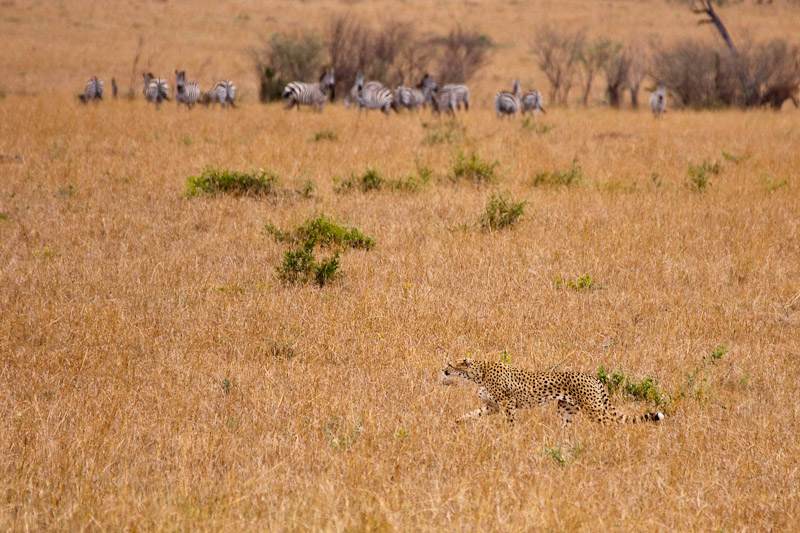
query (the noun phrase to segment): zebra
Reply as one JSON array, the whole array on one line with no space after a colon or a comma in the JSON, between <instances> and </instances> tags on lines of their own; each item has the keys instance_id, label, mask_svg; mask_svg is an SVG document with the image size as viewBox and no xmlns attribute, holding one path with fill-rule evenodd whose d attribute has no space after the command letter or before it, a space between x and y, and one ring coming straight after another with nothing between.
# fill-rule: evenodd
<instances>
[{"instance_id":1,"label":"zebra","mask_svg":"<svg viewBox=\"0 0 800 533\"><path fill-rule=\"evenodd\" d=\"M169 101L168 92L169 88L166 80L162 78L155 78L152 73L148 72L143 74L143 92L147 101L155 103L157 106L163 101Z\"/></svg>"},{"instance_id":2,"label":"zebra","mask_svg":"<svg viewBox=\"0 0 800 533\"><path fill-rule=\"evenodd\" d=\"M513 93L506 91L501 91L496 95L494 103L496 113L498 117L502 117L502 115L512 115L515 117L520 106L521 86L517 80L512 80Z\"/></svg>"},{"instance_id":3,"label":"zebra","mask_svg":"<svg viewBox=\"0 0 800 533\"><path fill-rule=\"evenodd\" d=\"M359 108L359 113L364 109L379 109L388 116L390 113L390 109L397 109L394 105L394 96L391 90L380 84L365 84L363 75L360 71L356 76L356 81L355 85L357 92L357 100Z\"/></svg>"},{"instance_id":4,"label":"zebra","mask_svg":"<svg viewBox=\"0 0 800 533\"><path fill-rule=\"evenodd\" d=\"M356 83L350 91L343 101L345 107L349 108L353 105L358 103L358 97L359 87ZM374 92L384 87L383 83L376 81L371 81L364 83L363 88L364 92Z\"/></svg>"},{"instance_id":5,"label":"zebra","mask_svg":"<svg viewBox=\"0 0 800 533\"><path fill-rule=\"evenodd\" d=\"M310 105L314 111L322 112L325 103L328 99L328 94L330 93L332 101L334 96L335 76L335 72L333 68L328 68L321 75L318 82L314 83L309 83L294 81L286 85L282 93L283 98L286 99L285 111L295 106L300 110L301 105Z\"/></svg>"},{"instance_id":6,"label":"zebra","mask_svg":"<svg viewBox=\"0 0 800 533\"><path fill-rule=\"evenodd\" d=\"M207 106L213 103L218 102L223 109L230 104L230 108L235 108L235 103L236 87L233 81L227 80L221 80L216 82L212 88L199 99L200 104Z\"/></svg>"},{"instance_id":7,"label":"zebra","mask_svg":"<svg viewBox=\"0 0 800 533\"><path fill-rule=\"evenodd\" d=\"M190 109L197 103L200 98L200 90L197 82L185 80L185 71L181 71L175 70L176 78L176 89L175 98L178 106L182 103L184 104Z\"/></svg>"},{"instance_id":8,"label":"zebra","mask_svg":"<svg viewBox=\"0 0 800 533\"><path fill-rule=\"evenodd\" d=\"M103 79L96 77L90 77L87 82L83 94L77 95L82 104L86 104L90 101L96 102L103 99Z\"/></svg>"},{"instance_id":9,"label":"zebra","mask_svg":"<svg viewBox=\"0 0 800 533\"><path fill-rule=\"evenodd\" d=\"M462 102L467 112L469 108L469 90L466 85L456 84L449 84L442 87L439 92L438 96L434 101L435 104L434 109L437 113L443 109L446 113L454 114L457 109L460 110Z\"/></svg>"},{"instance_id":10,"label":"zebra","mask_svg":"<svg viewBox=\"0 0 800 533\"><path fill-rule=\"evenodd\" d=\"M543 107L543 98L541 92L537 91L528 91L523 96L521 100L521 111L523 115L526 113L533 113L537 118L540 111L546 114L546 112Z\"/></svg>"},{"instance_id":11,"label":"zebra","mask_svg":"<svg viewBox=\"0 0 800 533\"><path fill-rule=\"evenodd\" d=\"M114 99L116 99L118 94L118 89L116 81L114 77L112 77L112 95Z\"/></svg>"},{"instance_id":12,"label":"zebra","mask_svg":"<svg viewBox=\"0 0 800 533\"><path fill-rule=\"evenodd\" d=\"M651 110L656 118L660 117L666 108L666 88L663 84L658 86L657 90L651 93L649 101Z\"/></svg>"},{"instance_id":13,"label":"zebra","mask_svg":"<svg viewBox=\"0 0 800 533\"><path fill-rule=\"evenodd\" d=\"M410 87L403 85L396 87L394 98L396 106L402 106L411 109L419 109L421 105L424 107L428 102L432 102L433 98L433 93L438 90L438 86L435 82L432 76L426 73L419 84L415 87Z\"/></svg>"}]
</instances>

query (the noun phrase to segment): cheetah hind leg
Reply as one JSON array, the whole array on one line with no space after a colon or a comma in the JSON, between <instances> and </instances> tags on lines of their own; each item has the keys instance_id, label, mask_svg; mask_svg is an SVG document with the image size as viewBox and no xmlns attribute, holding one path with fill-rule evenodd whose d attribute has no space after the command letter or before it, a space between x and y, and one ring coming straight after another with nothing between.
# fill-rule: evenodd
<instances>
[{"instance_id":1,"label":"cheetah hind leg","mask_svg":"<svg viewBox=\"0 0 800 533\"><path fill-rule=\"evenodd\" d=\"M573 417L580 410L579 406L575 405L563 400L558 400L558 412L562 421L561 425L562 431L562 442L569 443L569 440L567 432L571 426Z\"/></svg>"}]
</instances>

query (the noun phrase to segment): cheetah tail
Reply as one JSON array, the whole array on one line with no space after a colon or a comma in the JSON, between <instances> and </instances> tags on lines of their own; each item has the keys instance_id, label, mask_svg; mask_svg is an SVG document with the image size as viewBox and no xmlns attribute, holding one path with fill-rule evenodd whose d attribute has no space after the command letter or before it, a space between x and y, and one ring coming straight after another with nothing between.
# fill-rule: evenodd
<instances>
[{"instance_id":1,"label":"cheetah tail","mask_svg":"<svg viewBox=\"0 0 800 533\"><path fill-rule=\"evenodd\" d=\"M636 416L628 416L614 412L612 414L612 418L619 423L626 424L633 424L649 422L653 422L657 423L665 419L665 415L661 412L651 412Z\"/></svg>"}]
</instances>

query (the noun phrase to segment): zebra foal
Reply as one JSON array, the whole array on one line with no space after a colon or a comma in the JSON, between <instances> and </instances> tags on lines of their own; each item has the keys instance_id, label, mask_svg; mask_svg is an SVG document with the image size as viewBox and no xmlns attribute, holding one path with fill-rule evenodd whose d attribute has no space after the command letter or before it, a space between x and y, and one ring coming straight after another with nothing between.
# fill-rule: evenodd
<instances>
[{"instance_id":1,"label":"zebra foal","mask_svg":"<svg viewBox=\"0 0 800 533\"><path fill-rule=\"evenodd\" d=\"M181 71L175 70L176 78L176 92L175 96L178 107L182 103L184 104L190 109L200 100L200 91L198 83L194 81L185 81L185 71Z\"/></svg>"},{"instance_id":2,"label":"zebra foal","mask_svg":"<svg viewBox=\"0 0 800 533\"><path fill-rule=\"evenodd\" d=\"M103 79L96 77L90 77L88 80L83 93L77 96L82 104L86 104L90 101L96 102L102 100L103 96Z\"/></svg>"}]
</instances>

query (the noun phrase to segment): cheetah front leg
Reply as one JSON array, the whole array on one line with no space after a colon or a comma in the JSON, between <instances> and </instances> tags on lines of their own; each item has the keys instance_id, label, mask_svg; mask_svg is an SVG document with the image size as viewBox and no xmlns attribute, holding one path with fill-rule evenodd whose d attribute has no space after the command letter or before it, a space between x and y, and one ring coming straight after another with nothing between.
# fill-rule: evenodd
<instances>
[{"instance_id":1,"label":"cheetah front leg","mask_svg":"<svg viewBox=\"0 0 800 533\"><path fill-rule=\"evenodd\" d=\"M486 404L482 407L470 412L457 419L456 424L462 423L464 421L473 418L477 418L494 414L499 411L499 407L488 392L484 387L480 387L477 392L478 397Z\"/></svg>"}]
</instances>

